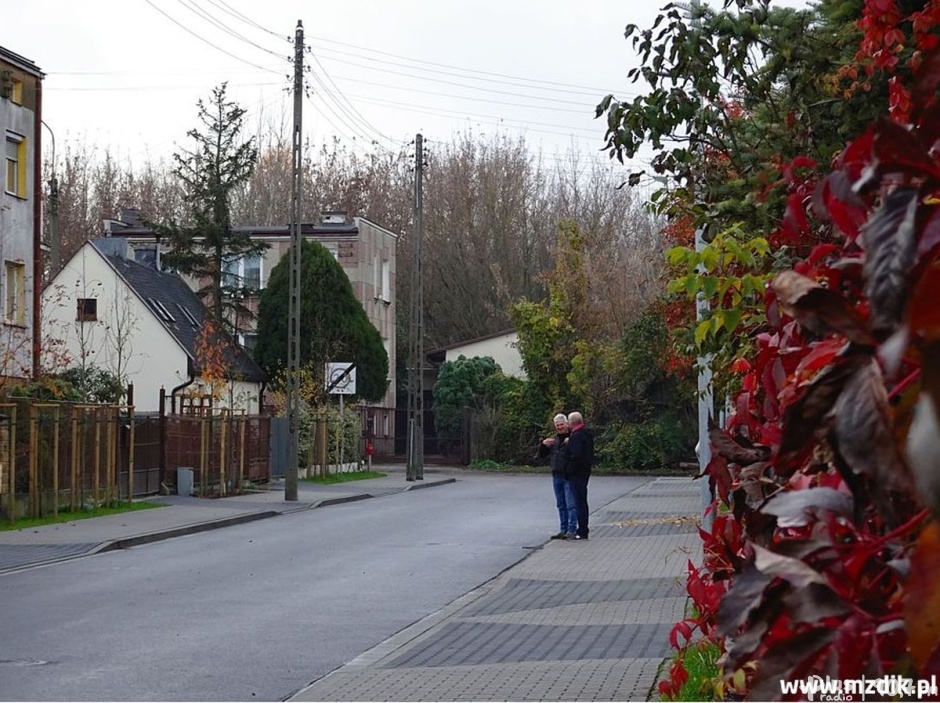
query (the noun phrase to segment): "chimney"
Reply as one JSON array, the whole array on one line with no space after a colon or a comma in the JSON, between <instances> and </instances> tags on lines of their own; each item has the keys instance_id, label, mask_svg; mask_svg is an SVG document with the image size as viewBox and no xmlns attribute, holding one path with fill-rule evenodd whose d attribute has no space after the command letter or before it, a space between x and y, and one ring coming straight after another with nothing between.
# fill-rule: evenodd
<instances>
[{"instance_id":1,"label":"chimney","mask_svg":"<svg viewBox=\"0 0 940 703\"><path fill-rule=\"evenodd\" d=\"M126 225L130 227L138 227L141 223L141 214L138 208L120 207L118 215L118 220Z\"/></svg>"},{"instance_id":2,"label":"chimney","mask_svg":"<svg viewBox=\"0 0 940 703\"><path fill-rule=\"evenodd\" d=\"M343 210L325 210L320 212L320 221L321 225L342 225L346 224L346 220L347 212Z\"/></svg>"}]
</instances>

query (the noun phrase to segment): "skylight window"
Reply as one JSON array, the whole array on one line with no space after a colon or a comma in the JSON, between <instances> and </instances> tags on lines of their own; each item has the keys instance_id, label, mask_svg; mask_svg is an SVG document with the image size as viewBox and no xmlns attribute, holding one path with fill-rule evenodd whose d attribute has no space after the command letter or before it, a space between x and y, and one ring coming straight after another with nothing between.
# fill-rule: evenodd
<instances>
[{"instance_id":1,"label":"skylight window","mask_svg":"<svg viewBox=\"0 0 940 703\"><path fill-rule=\"evenodd\" d=\"M148 297L147 300L151 307L161 319L168 323L175 323L176 319L160 301Z\"/></svg>"},{"instance_id":2,"label":"skylight window","mask_svg":"<svg viewBox=\"0 0 940 703\"><path fill-rule=\"evenodd\" d=\"M201 326L190 310L179 303L177 303L177 306L182 313L185 318L187 319L194 329L198 329Z\"/></svg>"}]
</instances>

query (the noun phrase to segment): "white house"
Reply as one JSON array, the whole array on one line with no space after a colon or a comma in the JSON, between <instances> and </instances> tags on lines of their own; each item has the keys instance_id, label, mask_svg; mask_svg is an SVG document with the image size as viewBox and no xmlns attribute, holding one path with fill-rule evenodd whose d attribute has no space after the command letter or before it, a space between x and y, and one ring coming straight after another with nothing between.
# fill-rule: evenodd
<instances>
[{"instance_id":1,"label":"white house","mask_svg":"<svg viewBox=\"0 0 940 703\"><path fill-rule=\"evenodd\" d=\"M185 395L210 393L210 383L204 377L205 360L200 360L198 348L208 314L204 305L179 275L160 271L128 258L127 240L115 237L86 242L43 291L44 367L53 372L76 366L94 366L111 372L134 386L134 404L137 412L159 411L160 388L175 407ZM237 344L230 344L221 354L227 378L224 393L215 392L214 407L238 409L257 414L265 379L264 373Z\"/></svg>"},{"instance_id":2,"label":"white house","mask_svg":"<svg viewBox=\"0 0 940 703\"><path fill-rule=\"evenodd\" d=\"M428 358L437 363L457 360L461 355L467 358L480 357L491 357L498 364L505 375L522 379L526 378L521 355L518 349L518 334L516 330L505 330L496 333L471 340L446 346L428 353Z\"/></svg>"}]
</instances>

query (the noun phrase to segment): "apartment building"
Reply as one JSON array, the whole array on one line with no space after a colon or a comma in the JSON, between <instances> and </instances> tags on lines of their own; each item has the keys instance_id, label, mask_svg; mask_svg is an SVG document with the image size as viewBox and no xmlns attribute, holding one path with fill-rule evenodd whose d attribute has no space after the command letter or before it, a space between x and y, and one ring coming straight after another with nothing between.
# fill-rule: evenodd
<instances>
[{"instance_id":1,"label":"apartment building","mask_svg":"<svg viewBox=\"0 0 940 703\"><path fill-rule=\"evenodd\" d=\"M39 331L41 282L41 195L41 103L43 74L33 62L0 46L0 132L3 136L4 156L3 191L0 195L0 302L3 314L0 318L0 376L4 379L26 379L34 376L39 367L40 339Z\"/></svg>"}]
</instances>

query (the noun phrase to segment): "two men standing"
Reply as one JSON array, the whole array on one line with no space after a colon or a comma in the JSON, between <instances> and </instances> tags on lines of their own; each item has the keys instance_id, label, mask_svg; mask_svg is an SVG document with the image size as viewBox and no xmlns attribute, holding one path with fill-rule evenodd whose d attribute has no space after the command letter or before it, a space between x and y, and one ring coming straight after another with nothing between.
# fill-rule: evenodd
<instances>
[{"instance_id":1,"label":"two men standing","mask_svg":"<svg viewBox=\"0 0 940 703\"><path fill-rule=\"evenodd\" d=\"M539 456L550 454L554 489L560 522L560 531L551 537L555 539L570 539L587 540L589 533L588 521L589 511L587 500L587 489L594 458L593 436L585 425L581 412L573 412L567 416L558 413L553 420L557 435L545 439L539 446Z\"/></svg>"}]
</instances>

